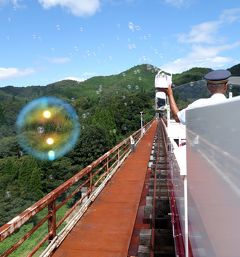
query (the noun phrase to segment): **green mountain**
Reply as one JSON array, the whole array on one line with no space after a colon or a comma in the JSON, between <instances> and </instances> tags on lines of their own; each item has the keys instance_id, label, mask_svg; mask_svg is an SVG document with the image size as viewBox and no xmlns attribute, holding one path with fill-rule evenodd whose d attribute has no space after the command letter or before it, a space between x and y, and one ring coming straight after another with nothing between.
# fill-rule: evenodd
<instances>
[{"instance_id":1,"label":"green mountain","mask_svg":"<svg viewBox=\"0 0 240 257\"><path fill-rule=\"evenodd\" d=\"M14 142L13 136L15 136L15 123L18 113L27 103L36 98L44 96L54 96L63 99L72 105L76 110L80 118L81 123L85 123L85 119L81 116L91 116L97 107L98 106L104 105L105 107L114 101L116 103L121 102L121 98L133 96L140 94L150 96L153 104L154 99L154 88L153 84L156 68L150 65L139 65L141 66L136 66L126 71L116 75L106 76L100 76L94 77L82 82L79 82L71 80L65 80L44 86L15 87L11 86L0 88L0 157L3 156L2 151L6 153ZM7 140L6 137L10 137Z\"/></svg>"},{"instance_id":2,"label":"green mountain","mask_svg":"<svg viewBox=\"0 0 240 257\"><path fill-rule=\"evenodd\" d=\"M60 81L46 86L15 87L11 86L0 88L0 207L0 225L6 222L44 195L65 181L82 168L100 156L118 142L129 135L140 127L140 111L144 112L144 122L150 121L154 116L154 103L155 99L154 80L158 68L148 64L142 64L115 75L94 77L82 82L67 80ZM72 105L77 112L81 126L81 134L76 145L72 151L63 157L52 162L36 160L24 152L22 157L17 140L15 124L18 114L23 107L34 99L44 96L54 96L64 100ZM201 68L194 68L179 74L173 74L173 82L176 86L174 90L179 106L183 107L189 102L207 94L204 83L199 82L192 85L192 81L199 81L211 69ZM239 64L230 68L234 75L240 75Z\"/></svg>"},{"instance_id":3,"label":"green mountain","mask_svg":"<svg viewBox=\"0 0 240 257\"><path fill-rule=\"evenodd\" d=\"M131 68L119 74L108 76L99 76L93 77L85 81L81 82L70 80L65 80L44 86L15 87L11 86L0 88L0 138L15 135L15 129L14 125L18 114L22 107L33 99L43 96L56 96L72 104L80 117L86 112L91 112L97 106L105 101L109 103L109 99L115 99L119 100L122 97L130 95L143 94L151 95L153 101L154 95L154 79L157 72L158 68L148 64L143 64ZM185 102L185 104L194 100L200 97L206 97L208 93L203 82L192 85L190 82L201 80L206 73L211 70L207 68L193 68L180 74L173 74L173 83L176 85L175 90L176 97L180 103ZM234 76L240 75L240 64L230 67L229 69ZM179 86L186 83L190 83L184 87L179 88ZM1 148L0 150L0 157L1 155Z\"/></svg>"}]
</instances>

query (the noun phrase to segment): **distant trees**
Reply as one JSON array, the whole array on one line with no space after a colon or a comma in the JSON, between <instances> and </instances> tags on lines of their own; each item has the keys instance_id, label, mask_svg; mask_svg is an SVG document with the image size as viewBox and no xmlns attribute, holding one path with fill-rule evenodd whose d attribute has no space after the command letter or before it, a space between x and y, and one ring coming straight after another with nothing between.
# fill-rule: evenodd
<instances>
[{"instance_id":1,"label":"distant trees","mask_svg":"<svg viewBox=\"0 0 240 257\"><path fill-rule=\"evenodd\" d=\"M73 161L73 165L79 164L83 167L84 167L89 164L95 160L108 150L111 148L112 144L110 136L103 127L96 125L90 125L85 129L84 129L78 143L75 147L73 151L68 155L72 160Z\"/></svg>"},{"instance_id":2,"label":"distant trees","mask_svg":"<svg viewBox=\"0 0 240 257\"><path fill-rule=\"evenodd\" d=\"M36 160L29 156L25 156L19 160L17 157L7 157L3 159L0 159L0 189L0 225L6 222L20 212L25 208L29 207L32 203L36 201L43 196L42 187L42 180L41 182L42 175L41 170Z\"/></svg>"},{"instance_id":3,"label":"distant trees","mask_svg":"<svg viewBox=\"0 0 240 257\"><path fill-rule=\"evenodd\" d=\"M207 68L193 68L189 70L181 73L182 74L174 74L173 77L173 82L174 84L179 85L191 82L191 81L195 81L203 79L204 75L208 73L211 69Z\"/></svg>"}]
</instances>

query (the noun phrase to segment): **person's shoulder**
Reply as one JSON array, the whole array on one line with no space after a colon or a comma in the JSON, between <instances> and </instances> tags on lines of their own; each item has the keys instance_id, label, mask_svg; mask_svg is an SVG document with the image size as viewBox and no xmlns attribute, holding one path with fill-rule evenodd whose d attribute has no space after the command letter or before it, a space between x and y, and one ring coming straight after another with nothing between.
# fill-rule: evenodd
<instances>
[{"instance_id":1,"label":"person's shoulder","mask_svg":"<svg viewBox=\"0 0 240 257\"><path fill-rule=\"evenodd\" d=\"M189 109L199 107L205 106L208 99L209 98L201 98L197 100L188 105L187 109Z\"/></svg>"},{"instance_id":2,"label":"person's shoulder","mask_svg":"<svg viewBox=\"0 0 240 257\"><path fill-rule=\"evenodd\" d=\"M202 98L195 101L188 106L187 109L202 107L203 107L216 104L222 103L228 100L223 94L215 94L211 97L207 98Z\"/></svg>"}]
</instances>

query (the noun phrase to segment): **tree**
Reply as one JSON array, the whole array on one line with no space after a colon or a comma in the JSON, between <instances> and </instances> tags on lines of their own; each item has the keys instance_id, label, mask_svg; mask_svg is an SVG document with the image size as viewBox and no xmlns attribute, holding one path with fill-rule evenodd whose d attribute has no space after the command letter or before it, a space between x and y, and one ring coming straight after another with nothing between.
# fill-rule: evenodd
<instances>
[{"instance_id":1,"label":"tree","mask_svg":"<svg viewBox=\"0 0 240 257\"><path fill-rule=\"evenodd\" d=\"M87 166L89 164L95 160L107 151L108 151L111 146L111 142L106 132L102 127L93 125L90 125L86 128L85 128L82 134L78 143L74 149L68 156L73 159L73 164L77 164L82 166L83 167Z\"/></svg>"}]
</instances>

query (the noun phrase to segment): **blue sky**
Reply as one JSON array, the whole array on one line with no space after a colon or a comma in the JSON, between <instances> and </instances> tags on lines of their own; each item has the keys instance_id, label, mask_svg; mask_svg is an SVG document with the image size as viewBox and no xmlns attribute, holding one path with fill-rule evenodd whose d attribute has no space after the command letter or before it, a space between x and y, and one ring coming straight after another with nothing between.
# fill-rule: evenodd
<instances>
[{"instance_id":1,"label":"blue sky","mask_svg":"<svg viewBox=\"0 0 240 257\"><path fill-rule=\"evenodd\" d=\"M118 0L0 0L0 86L15 85L13 86L45 85L62 79L71 78L77 80L83 80L92 76L117 74L135 65L148 63L174 73L182 72L193 67L228 68L240 62L240 7L239 0Z\"/></svg>"}]
</instances>

